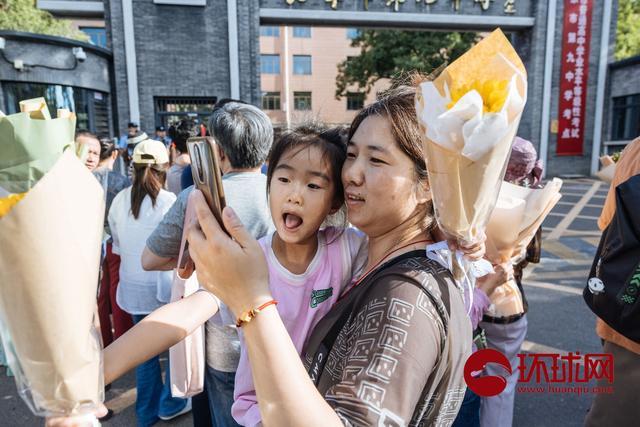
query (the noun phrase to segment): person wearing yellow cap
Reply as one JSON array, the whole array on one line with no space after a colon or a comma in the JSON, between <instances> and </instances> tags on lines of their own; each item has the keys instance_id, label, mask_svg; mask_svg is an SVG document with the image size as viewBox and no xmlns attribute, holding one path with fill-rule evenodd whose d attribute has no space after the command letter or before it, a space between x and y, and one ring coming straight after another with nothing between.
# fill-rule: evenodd
<instances>
[{"instance_id":1,"label":"person wearing yellow cap","mask_svg":"<svg viewBox=\"0 0 640 427\"><path fill-rule=\"evenodd\" d=\"M110 208L108 218L113 240L113 251L121 256L120 279L116 297L118 305L132 316L134 323L138 323L148 314L169 301L172 278L172 272L144 271L141 264L141 256L147 239L177 198L174 194L164 189L169 161L167 149L162 142L149 139L145 139L137 144L132 152L133 177L133 185L125 189L116 196ZM139 426L149 426L161 419L170 419L187 412L191 409L191 401L171 397L168 371L166 374L166 382L163 383L160 362L157 356L136 367L137 389L136 412Z\"/></svg>"}]
</instances>

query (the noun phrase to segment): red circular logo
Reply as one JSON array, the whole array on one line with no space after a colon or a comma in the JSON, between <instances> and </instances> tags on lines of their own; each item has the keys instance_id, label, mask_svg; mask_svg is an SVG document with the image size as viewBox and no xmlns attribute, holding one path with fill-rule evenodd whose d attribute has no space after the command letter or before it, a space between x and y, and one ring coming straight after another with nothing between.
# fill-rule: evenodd
<instances>
[{"instance_id":1,"label":"red circular logo","mask_svg":"<svg viewBox=\"0 0 640 427\"><path fill-rule=\"evenodd\" d=\"M507 384L505 377L501 376L491 375L483 376L479 375L485 368L488 363L495 363L501 366L510 374L512 373L512 367L505 355L498 351L493 349L483 349L472 354L468 359L464 367L464 378L467 385L473 392L482 397L489 397L497 395L505 389Z\"/></svg>"}]
</instances>

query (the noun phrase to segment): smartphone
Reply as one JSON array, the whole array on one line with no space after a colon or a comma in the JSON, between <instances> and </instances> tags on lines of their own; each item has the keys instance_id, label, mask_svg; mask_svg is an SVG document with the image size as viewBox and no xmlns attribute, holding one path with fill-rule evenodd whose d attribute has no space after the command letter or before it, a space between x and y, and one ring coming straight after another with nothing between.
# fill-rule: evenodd
<instances>
[{"instance_id":1,"label":"smartphone","mask_svg":"<svg viewBox=\"0 0 640 427\"><path fill-rule=\"evenodd\" d=\"M222 219L222 211L226 204L218 155L215 138L209 137L192 137L187 140L187 146L191 161L191 167L195 187L202 192L214 216L224 230Z\"/></svg>"}]
</instances>

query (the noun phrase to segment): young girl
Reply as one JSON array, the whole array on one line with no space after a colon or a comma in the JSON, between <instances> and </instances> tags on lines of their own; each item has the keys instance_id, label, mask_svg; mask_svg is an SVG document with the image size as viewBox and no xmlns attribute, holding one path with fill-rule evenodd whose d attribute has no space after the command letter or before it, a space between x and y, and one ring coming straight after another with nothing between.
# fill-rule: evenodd
<instances>
[{"instance_id":1,"label":"young girl","mask_svg":"<svg viewBox=\"0 0 640 427\"><path fill-rule=\"evenodd\" d=\"M328 216L339 211L344 202L341 172L346 156L346 147L340 135L340 129L325 130L311 126L304 126L283 135L273 147L267 174L267 185L271 214L277 232L261 238L260 242L268 263L271 293L278 304L277 308L296 349L300 354L310 332L338 299L344 288L359 271L366 261L366 243L364 235L356 230L331 227L321 228ZM243 345L236 377L232 415L239 424L246 426L254 426L260 423L261 418L252 378L251 367L246 350Z\"/></svg>"}]
</instances>

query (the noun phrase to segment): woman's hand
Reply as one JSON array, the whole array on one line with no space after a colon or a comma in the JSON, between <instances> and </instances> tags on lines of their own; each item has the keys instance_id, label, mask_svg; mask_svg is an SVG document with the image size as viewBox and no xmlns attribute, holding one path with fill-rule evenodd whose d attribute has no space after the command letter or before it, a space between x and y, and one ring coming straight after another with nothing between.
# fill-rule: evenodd
<instances>
[{"instance_id":1,"label":"woman's hand","mask_svg":"<svg viewBox=\"0 0 640 427\"><path fill-rule=\"evenodd\" d=\"M194 189L195 193L193 201L199 224L195 223L188 227L188 239L190 247L190 254L195 263L199 283L228 304L236 316L247 310L257 307L271 299L268 283L268 273L266 261L260 245L249 233L231 208L227 207L222 211L223 222L231 237L224 232L211 212L201 192Z\"/></svg>"},{"instance_id":2,"label":"woman's hand","mask_svg":"<svg viewBox=\"0 0 640 427\"><path fill-rule=\"evenodd\" d=\"M489 298L497 287L507 282L509 278L513 273L513 268L510 262L504 264L496 265L494 267L495 272L481 277L477 279L477 287L483 291Z\"/></svg>"},{"instance_id":3,"label":"woman's hand","mask_svg":"<svg viewBox=\"0 0 640 427\"><path fill-rule=\"evenodd\" d=\"M448 240L449 246L452 252L458 250L464 253L464 256L468 259L472 261L476 261L483 258L486 252L486 248L485 244L486 240L486 235L483 231L476 242L470 243L465 242L458 240Z\"/></svg>"}]
</instances>

